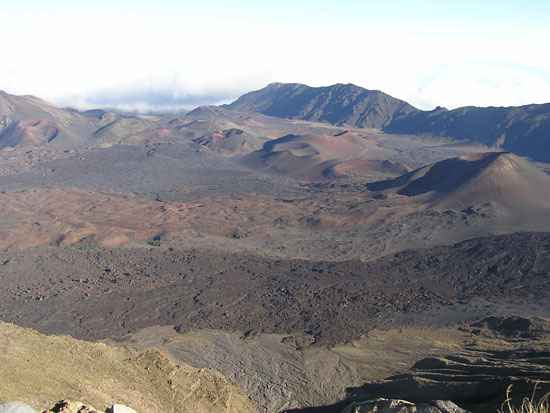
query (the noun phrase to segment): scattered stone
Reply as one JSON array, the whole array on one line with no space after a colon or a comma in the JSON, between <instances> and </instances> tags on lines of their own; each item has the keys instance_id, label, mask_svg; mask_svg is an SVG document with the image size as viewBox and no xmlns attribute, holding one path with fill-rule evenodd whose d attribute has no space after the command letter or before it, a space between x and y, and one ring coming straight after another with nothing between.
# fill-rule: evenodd
<instances>
[{"instance_id":1,"label":"scattered stone","mask_svg":"<svg viewBox=\"0 0 550 413\"><path fill-rule=\"evenodd\" d=\"M126 406L118 404L114 404L112 407L108 408L104 411L96 409L93 407L84 405L82 402L77 402L62 400L54 406L51 410L44 411L41 413L137 413L135 410ZM13 413L20 413L19 411L14 411ZM28 413L26 411L21 411L21 413ZM35 413L36 411L32 409L32 413ZM4 412L0 410L1 413ZM12 413L10 410L9 413Z\"/></svg>"},{"instance_id":2,"label":"scattered stone","mask_svg":"<svg viewBox=\"0 0 550 413\"><path fill-rule=\"evenodd\" d=\"M111 407L103 411L90 406L87 406L81 402L62 400L51 409L42 411L42 413L138 413L133 409L123 405L115 404ZM0 413L39 413L36 409L25 403L18 401L0 404Z\"/></svg>"},{"instance_id":3,"label":"scattered stone","mask_svg":"<svg viewBox=\"0 0 550 413\"><path fill-rule=\"evenodd\" d=\"M51 410L44 411L41 413L101 413L100 411L90 406L86 406L81 402L77 401L77 402L62 400L54 406Z\"/></svg>"},{"instance_id":4,"label":"scattered stone","mask_svg":"<svg viewBox=\"0 0 550 413\"><path fill-rule=\"evenodd\" d=\"M25 403L19 401L11 402L0 404L0 413L38 413L38 411L29 405Z\"/></svg>"},{"instance_id":5,"label":"scattered stone","mask_svg":"<svg viewBox=\"0 0 550 413\"><path fill-rule=\"evenodd\" d=\"M417 405L404 400L388 399L380 398L378 399L352 403L343 410L342 413L428 413L471 413L463 409L462 409L450 401L444 401L438 400L416 404Z\"/></svg>"}]
</instances>

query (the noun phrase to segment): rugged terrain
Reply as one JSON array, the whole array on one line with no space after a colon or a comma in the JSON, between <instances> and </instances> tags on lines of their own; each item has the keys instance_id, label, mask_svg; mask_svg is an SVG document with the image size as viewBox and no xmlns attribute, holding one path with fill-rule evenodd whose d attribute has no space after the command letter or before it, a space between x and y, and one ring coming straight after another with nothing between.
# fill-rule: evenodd
<instances>
[{"instance_id":1,"label":"rugged terrain","mask_svg":"<svg viewBox=\"0 0 550 413\"><path fill-rule=\"evenodd\" d=\"M466 107L450 110L439 108L432 111L419 111L397 120L384 129L389 133L422 134L478 142L490 147L496 147L513 152L521 156L528 156L535 160L550 162L550 145L548 141L548 130L550 126L550 103L540 105L529 105L517 107L491 107L487 108L475 107Z\"/></svg>"},{"instance_id":2,"label":"rugged terrain","mask_svg":"<svg viewBox=\"0 0 550 413\"><path fill-rule=\"evenodd\" d=\"M487 146L513 152L519 155L546 162L550 162L550 146L548 139L550 124L550 104L535 104L516 107L464 107L452 110L438 107L431 111L419 110L405 102L378 91L369 90L350 84L346 85L340 84L324 87L314 88L300 84L288 84L274 83L260 90L248 93L226 107L243 112L258 112L268 115L284 118L319 121L340 126L381 129L385 132L394 134L421 135L480 143Z\"/></svg>"},{"instance_id":3,"label":"rugged terrain","mask_svg":"<svg viewBox=\"0 0 550 413\"><path fill-rule=\"evenodd\" d=\"M543 315L548 299L546 286L549 261L548 248L550 241L548 233L519 233L506 236L479 238L451 246L403 252L370 262L352 261L337 262L272 259L245 253L205 254L200 250L180 250L162 247L109 249L92 247L76 248L40 247L1 255L2 303L0 313L4 319L35 327L44 332L68 332L82 339L116 337L138 328L155 325L179 325L179 329L208 328L258 332L307 334L309 341L331 345L357 338L371 328L384 326L390 316L399 312L416 313L438 305L468 302L475 299L486 300L489 307L514 309L514 303L532 303L532 315ZM475 317L475 312L462 314L466 318Z\"/></svg>"},{"instance_id":4,"label":"rugged terrain","mask_svg":"<svg viewBox=\"0 0 550 413\"><path fill-rule=\"evenodd\" d=\"M172 356L195 367L219 370L232 383L242 387L253 406L264 413L290 410L339 411L352 401L375 397L406 398L415 401L448 398L476 413L496 408L508 384L515 382L518 396L526 395L536 378L548 382L550 235L550 166L498 150L506 142L456 142L443 137L390 134L381 130L422 112L389 96L346 85L324 88L277 84L245 96L227 107L201 107L186 115L131 116L102 111L81 112L56 108L34 97L1 96L0 185L0 319L49 334L69 334L77 339L105 340L109 354L152 354L148 347L162 348L160 357L172 367ZM48 403L67 398L83 399L74 394L52 395ZM84 400L101 409L113 400ZM40 342L63 340L33 335ZM99 344L80 344L83 353ZM125 343L140 350L118 348ZM5 400L24 397L9 393Z\"/></svg>"},{"instance_id":5,"label":"rugged terrain","mask_svg":"<svg viewBox=\"0 0 550 413\"><path fill-rule=\"evenodd\" d=\"M387 398L403 397L407 400L418 402L434 399L445 399L449 397L461 407L473 412L497 411L501 406L507 387L512 384L511 395L514 404L519 405L524 397L531 397L538 380L537 398L550 391L550 371L548 367L550 356L547 350L550 323L547 319L506 316L492 316L475 323L464 323L455 328L446 328L434 331L405 328L398 332L370 332L367 337L349 346L342 347L340 351L359 361L364 373L370 372L373 368L368 365L373 358L373 353L395 365L394 357L411 363L409 372L388 375L381 380L370 382L360 387L348 389L348 398L355 400L368 400L382 395ZM412 360L421 352L428 357ZM411 340L412 344L406 344L406 340ZM422 350L413 346L424 346Z\"/></svg>"},{"instance_id":6,"label":"rugged terrain","mask_svg":"<svg viewBox=\"0 0 550 413\"><path fill-rule=\"evenodd\" d=\"M293 84L273 83L263 89L246 94L225 107L234 110L244 112L258 112L271 116L286 118L325 122L335 125L379 129L391 123L393 118L398 118L417 111L414 107L407 103L379 91L370 91L351 84L338 84L334 86L315 88L300 84Z\"/></svg>"},{"instance_id":7,"label":"rugged terrain","mask_svg":"<svg viewBox=\"0 0 550 413\"><path fill-rule=\"evenodd\" d=\"M345 396L344 389L361 383L354 367L334 356L324 357L321 350L301 351L313 345L328 349L336 344L358 339L374 328L394 329L423 324L438 328L495 314L516 314L546 317L548 308L548 234L527 233L473 240L449 247L403 252L371 263L271 260L256 256L233 254L219 255L154 247L137 249L71 248L48 247L2 254L3 305L0 311L2 318L46 332L65 333L87 339L116 338L141 328L158 325L174 326L180 334L198 329L217 329L226 333L200 333L215 344L194 350L189 338L173 354L195 365L215 367L247 389L247 393L264 411L275 411L270 407L287 408L333 402ZM237 343L240 336L248 337L248 353L243 355L247 347ZM331 369L315 371L332 359ZM264 334L279 334L271 340ZM382 361L378 364L384 370L387 363ZM271 350L261 357L263 348ZM232 338L230 332L241 332ZM147 338L136 342L149 343Z\"/></svg>"}]
</instances>

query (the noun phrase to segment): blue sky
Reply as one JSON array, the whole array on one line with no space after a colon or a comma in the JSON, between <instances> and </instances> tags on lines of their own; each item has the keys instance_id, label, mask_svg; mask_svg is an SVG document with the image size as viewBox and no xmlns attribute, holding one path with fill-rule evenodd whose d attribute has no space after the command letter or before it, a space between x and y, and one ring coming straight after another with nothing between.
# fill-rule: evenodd
<instances>
[{"instance_id":1,"label":"blue sky","mask_svg":"<svg viewBox=\"0 0 550 413\"><path fill-rule=\"evenodd\" d=\"M156 111L180 110L198 105L230 101L241 94L275 81L304 83L314 86L351 82L370 89L378 89L427 110L439 105L451 108L467 105L514 105L550 102L550 1L394 1L383 4L379 1L260 1L236 0L231 2L215 0L196 1L142 0L127 1L3 0L0 13L2 17L3 61L0 67L0 88L14 94L34 94L58 104L83 108L106 106L127 110Z\"/></svg>"}]
</instances>

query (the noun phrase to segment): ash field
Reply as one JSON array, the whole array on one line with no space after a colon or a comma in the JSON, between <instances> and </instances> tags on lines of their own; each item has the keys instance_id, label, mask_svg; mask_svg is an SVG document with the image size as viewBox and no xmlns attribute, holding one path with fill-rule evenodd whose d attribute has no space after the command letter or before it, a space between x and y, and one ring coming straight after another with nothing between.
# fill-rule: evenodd
<instances>
[{"instance_id":1,"label":"ash field","mask_svg":"<svg viewBox=\"0 0 550 413\"><path fill-rule=\"evenodd\" d=\"M126 115L100 110L85 112L57 108L35 97L0 94L0 320L48 334L67 334L77 339L129 346L144 352L151 346L192 367L221 371L230 386L238 386L258 412L339 412L351 402L384 397L418 401L446 398L473 412L497 411L511 383L515 400L530 394L537 379L542 392L550 388L550 194L549 109L544 105L503 109L486 120L484 136L470 119L484 118L482 108L458 110L451 125L444 124L453 111L428 114L390 96L349 85L315 88L292 84L274 84L241 97L231 105L198 108L186 115ZM303 90L316 98L304 101Z\"/></svg>"}]
</instances>

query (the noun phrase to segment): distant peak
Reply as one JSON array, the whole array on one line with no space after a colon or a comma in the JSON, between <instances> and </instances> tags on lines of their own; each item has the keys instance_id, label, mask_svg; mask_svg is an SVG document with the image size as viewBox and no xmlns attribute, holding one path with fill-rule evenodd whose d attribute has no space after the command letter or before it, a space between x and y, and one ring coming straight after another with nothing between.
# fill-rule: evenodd
<instances>
[{"instance_id":1,"label":"distant peak","mask_svg":"<svg viewBox=\"0 0 550 413\"><path fill-rule=\"evenodd\" d=\"M332 86L337 87L342 87L355 88L359 88L364 89L354 84L350 83L338 83Z\"/></svg>"},{"instance_id":2,"label":"distant peak","mask_svg":"<svg viewBox=\"0 0 550 413\"><path fill-rule=\"evenodd\" d=\"M268 88L273 88L290 87L305 86L305 85L298 83L290 83L276 82L272 82L265 87Z\"/></svg>"},{"instance_id":3,"label":"distant peak","mask_svg":"<svg viewBox=\"0 0 550 413\"><path fill-rule=\"evenodd\" d=\"M368 90L350 83L340 83L329 86L314 87L296 83L281 83L275 82L262 89L247 93L225 107L240 112L256 112L271 116L290 119L297 119L315 122L324 122L338 126L347 126L355 128L373 128L380 129L388 124L396 117L403 117L418 110L407 103L377 90Z\"/></svg>"}]
</instances>

